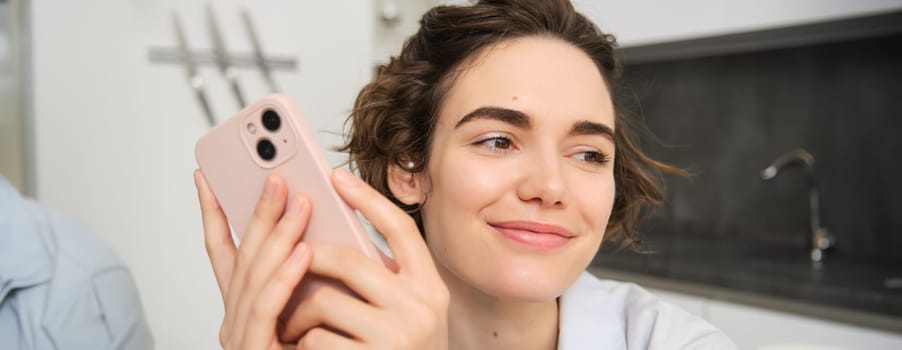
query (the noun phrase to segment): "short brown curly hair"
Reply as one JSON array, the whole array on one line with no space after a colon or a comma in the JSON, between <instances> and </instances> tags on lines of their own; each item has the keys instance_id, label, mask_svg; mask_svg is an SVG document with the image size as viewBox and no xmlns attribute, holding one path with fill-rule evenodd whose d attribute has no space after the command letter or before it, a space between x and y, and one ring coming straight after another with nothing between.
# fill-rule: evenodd
<instances>
[{"instance_id":1,"label":"short brown curly hair","mask_svg":"<svg viewBox=\"0 0 902 350\"><path fill-rule=\"evenodd\" d=\"M503 41L528 36L543 36L557 38L579 48L593 60L602 74L611 93L615 108L615 142L614 176L617 190L613 208L608 224L606 238L620 241L623 247L635 247L640 241L636 228L642 209L659 204L663 199L662 191L656 180L661 172L678 174L678 169L656 161L645 155L637 146L633 133L638 124L621 111L617 90L621 69L614 52L616 40L612 35L603 33L588 19L574 10L569 0L482 0L470 6L438 6L425 13L420 22L420 30L406 41L399 56L391 58L388 63L379 67L374 79L360 91L346 124L346 143L338 149L349 154L349 164L365 181L412 215L422 231L422 223L418 207L404 204L393 195L388 184L388 167L393 164L415 173L424 171L428 163L432 136L441 103L459 72L462 62L483 49ZM410 169L405 165L412 160L415 168Z\"/></svg>"}]
</instances>

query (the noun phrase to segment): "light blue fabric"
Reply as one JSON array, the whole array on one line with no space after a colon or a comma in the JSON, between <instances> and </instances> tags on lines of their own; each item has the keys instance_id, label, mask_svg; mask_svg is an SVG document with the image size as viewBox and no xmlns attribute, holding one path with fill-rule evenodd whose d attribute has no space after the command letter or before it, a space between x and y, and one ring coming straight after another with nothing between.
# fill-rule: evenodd
<instances>
[{"instance_id":1,"label":"light blue fabric","mask_svg":"<svg viewBox=\"0 0 902 350\"><path fill-rule=\"evenodd\" d=\"M4 178L0 177L0 349L153 349L153 341L131 273L119 257L112 250L82 226L60 214L22 197Z\"/></svg>"}]
</instances>

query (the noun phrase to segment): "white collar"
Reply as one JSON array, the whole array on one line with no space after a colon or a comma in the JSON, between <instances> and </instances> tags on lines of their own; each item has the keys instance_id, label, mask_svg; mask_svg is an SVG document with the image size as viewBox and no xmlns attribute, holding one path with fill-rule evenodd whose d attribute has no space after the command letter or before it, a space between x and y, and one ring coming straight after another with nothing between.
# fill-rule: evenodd
<instances>
[{"instance_id":1,"label":"white collar","mask_svg":"<svg viewBox=\"0 0 902 350\"><path fill-rule=\"evenodd\" d=\"M609 292L598 278L584 271L570 288L566 290L559 300L559 326L558 349L563 350L594 349L626 349L624 312L622 306L617 305L616 298L609 298Z\"/></svg>"}]
</instances>

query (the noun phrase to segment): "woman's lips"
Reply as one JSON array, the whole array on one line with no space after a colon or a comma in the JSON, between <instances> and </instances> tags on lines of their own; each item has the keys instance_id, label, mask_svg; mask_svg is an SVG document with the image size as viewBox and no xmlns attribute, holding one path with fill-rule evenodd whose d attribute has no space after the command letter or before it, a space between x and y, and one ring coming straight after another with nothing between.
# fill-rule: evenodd
<instances>
[{"instance_id":1,"label":"woman's lips","mask_svg":"<svg viewBox=\"0 0 902 350\"><path fill-rule=\"evenodd\" d=\"M566 244L573 235L568 231L562 227L534 222L524 221L514 221L510 222L493 223L489 225L503 236L516 242L525 245L534 249L545 250L554 250Z\"/></svg>"}]
</instances>

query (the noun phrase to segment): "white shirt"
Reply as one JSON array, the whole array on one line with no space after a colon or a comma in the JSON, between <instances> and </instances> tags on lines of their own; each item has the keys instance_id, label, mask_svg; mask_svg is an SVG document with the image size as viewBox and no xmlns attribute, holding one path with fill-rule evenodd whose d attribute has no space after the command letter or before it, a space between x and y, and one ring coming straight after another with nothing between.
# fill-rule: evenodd
<instances>
[{"instance_id":1,"label":"white shirt","mask_svg":"<svg viewBox=\"0 0 902 350\"><path fill-rule=\"evenodd\" d=\"M586 271L577 280L560 298L559 350L598 349L737 349L727 336L704 320L660 299L635 284L598 279Z\"/></svg>"}]
</instances>

